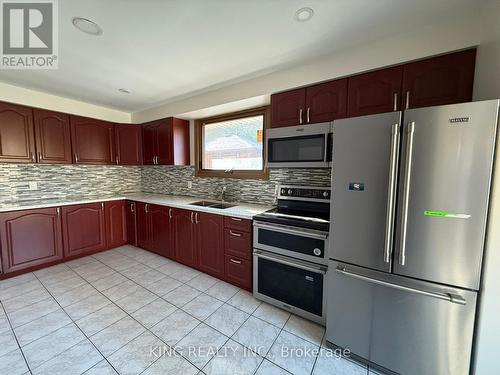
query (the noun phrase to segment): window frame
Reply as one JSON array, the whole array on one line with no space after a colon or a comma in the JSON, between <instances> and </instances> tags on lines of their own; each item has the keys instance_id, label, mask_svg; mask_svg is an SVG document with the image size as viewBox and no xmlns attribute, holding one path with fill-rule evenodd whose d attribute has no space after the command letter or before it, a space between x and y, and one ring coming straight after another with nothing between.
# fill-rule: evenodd
<instances>
[{"instance_id":1,"label":"window frame","mask_svg":"<svg viewBox=\"0 0 500 375\"><path fill-rule=\"evenodd\" d=\"M232 178L237 179L250 179L269 180L269 171L267 167L267 151L265 145L265 138L270 120L270 107L266 106L216 116L195 120L195 177L202 177ZM263 115L263 170L233 170L229 172L218 170L202 169L202 129L204 125L213 123L226 121L255 116Z\"/></svg>"}]
</instances>

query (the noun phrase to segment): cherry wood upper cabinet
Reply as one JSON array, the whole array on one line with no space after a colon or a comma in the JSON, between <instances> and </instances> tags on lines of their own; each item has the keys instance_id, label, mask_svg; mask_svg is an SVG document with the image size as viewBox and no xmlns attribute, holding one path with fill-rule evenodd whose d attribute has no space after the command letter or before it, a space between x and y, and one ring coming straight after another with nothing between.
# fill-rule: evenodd
<instances>
[{"instance_id":1,"label":"cherry wood upper cabinet","mask_svg":"<svg viewBox=\"0 0 500 375\"><path fill-rule=\"evenodd\" d=\"M66 257L69 257L86 254L102 250L106 248L106 229L105 220L104 203L92 203L61 207L64 244L64 253Z\"/></svg>"},{"instance_id":2,"label":"cherry wood upper cabinet","mask_svg":"<svg viewBox=\"0 0 500 375\"><path fill-rule=\"evenodd\" d=\"M137 239L137 227L136 206L136 202L131 201L127 201L126 206L126 214L127 236L127 242L132 245L138 246Z\"/></svg>"},{"instance_id":3,"label":"cherry wood upper cabinet","mask_svg":"<svg viewBox=\"0 0 500 375\"><path fill-rule=\"evenodd\" d=\"M53 164L72 164L71 143L71 132L69 115L61 113L38 109L33 109L36 140L37 157L38 163Z\"/></svg>"},{"instance_id":4,"label":"cherry wood upper cabinet","mask_svg":"<svg viewBox=\"0 0 500 375\"><path fill-rule=\"evenodd\" d=\"M339 118L344 118L347 114L347 79L340 79L308 87L307 86L306 93L305 123L312 123L327 122Z\"/></svg>"},{"instance_id":5,"label":"cherry wood upper cabinet","mask_svg":"<svg viewBox=\"0 0 500 375\"><path fill-rule=\"evenodd\" d=\"M115 124L115 139L116 159L116 163L120 165L142 165L143 158L142 143L142 129L141 125L125 124Z\"/></svg>"},{"instance_id":6,"label":"cherry wood upper cabinet","mask_svg":"<svg viewBox=\"0 0 500 375\"><path fill-rule=\"evenodd\" d=\"M149 165L189 165L190 161L189 128L189 122L185 120L170 117L170 118L163 119L150 122L143 125L143 146L144 164Z\"/></svg>"},{"instance_id":7,"label":"cherry wood upper cabinet","mask_svg":"<svg viewBox=\"0 0 500 375\"><path fill-rule=\"evenodd\" d=\"M353 117L399 110L401 101L401 88L403 73L403 66L396 66L398 67L389 68L375 71L354 76L348 79L348 116Z\"/></svg>"},{"instance_id":8,"label":"cherry wood upper cabinet","mask_svg":"<svg viewBox=\"0 0 500 375\"><path fill-rule=\"evenodd\" d=\"M403 75L403 94L405 98L401 108L405 109L465 102L472 100L472 95L475 65L476 48L464 51L445 55L411 63L405 65Z\"/></svg>"},{"instance_id":9,"label":"cherry wood upper cabinet","mask_svg":"<svg viewBox=\"0 0 500 375\"><path fill-rule=\"evenodd\" d=\"M278 93L271 95L271 128L290 126L305 124L306 89L304 88Z\"/></svg>"},{"instance_id":10,"label":"cherry wood upper cabinet","mask_svg":"<svg viewBox=\"0 0 500 375\"><path fill-rule=\"evenodd\" d=\"M35 136L33 126L33 115L32 108L6 103L0 102L0 162L28 163L32 163L36 162L35 149Z\"/></svg>"},{"instance_id":11,"label":"cherry wood upper cabinet","mask_svg":"<svg viewBox=\"0 0 500 375\"><path fill-rule=\"evenodd\" d=\"M204 272L209 274L215 277L222 278L224 277L224 248L223 225L223 216L219 215L211 214L200 212L195 212L195 226L197 245L198 268Z\"/></svg>"},{"instance_id":12,"label":"cherry wood upper cabinet","mask_svg":"<svg viewBox=\"0 0 500 375\"><path fill-rule=\"evenodd\" d=\"M109 122L77 116L71 116L71 137L73 149L73 162L77 164L115 164L114 143L114 124Z\"/></svg>"},{"instance_id":13,"label":"cherry wood upper cabinet","mask_svg":"<svg viewBox=\"0 0 500 375\"><path fill-rule=\"evenodd\" d=\"M122 201L115 201L105 202L105 208L106 234L106 247L111 248L117 247L127 243L127 224L126 219L127 217L125 201L121 200Z\"/></svg>"},{"instance_id":14,"label":"cherry wood upper cabinet","mask_svg":"<svg viewBox=\"0 0 500 375\"><path fill-rule=\"evenodd\" d=\"M173 209L173 233L175 253L175 259L180 262L192 267L196 267L197 263L196 254L196 245L194 237L194 219L193 219L195 212L181 209Z\"/></svg>"},{"instance_id":15,"label":"cherry wood upper cabinet","mask_svg":"<svg viewBox=\"0 0 500 375\"><path fill-rule=\"evenodd\" d=\"M3 273L7 274L46 264L63 259L63 243L59 208L46 208L44 209L29 210L0 213L0 229L1 249Z\"/></svg>"}]
</instances>

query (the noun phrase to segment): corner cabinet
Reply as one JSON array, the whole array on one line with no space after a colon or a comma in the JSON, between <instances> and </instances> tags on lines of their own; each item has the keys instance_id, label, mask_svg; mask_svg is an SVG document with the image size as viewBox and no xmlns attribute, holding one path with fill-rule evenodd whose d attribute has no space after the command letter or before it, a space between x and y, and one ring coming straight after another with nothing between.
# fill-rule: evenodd
<instances>
[{"instance_id":1,"label":"corner cabinet","mask_svg":"<svg viewBox=\"0 0 500 375\"><path fill-rule=\"evenodd\" d=\"M150 122L143 125L143 130L142 134L143 140L143 159L145 165L190 165L190 159L189 126L189 121L179 119L171 117Z\"/></svg>"},{"instance_id":2,"label":"corner cabinet","mask_svg":"<svg viewBox=\"0 0 500 375\"><path fill-rule=\"evenodd\" d=\"M47 208L43 209L28 210L0 213L0 235L2 254L2 270L4 274L8 274L29 269L33 267L37 267L59 261L63 259L63 245L62 232L59 208Z\"/></svg>"},{"instance_id":3,"label":"corner cabinet","mask_svg":"<svg viewBox=\"0 0 500 375\"><path fill-rule=\"evenodd\" d=\"M0 162L27 163L32 163L36 162L35 135L33 125L33 113L32 108L6 103L0 103Z\"/></svg>"},{"instance_id":4,"label":"corner cabinet","mask_svg":"<svg viewBox=\"0 0 500 375\"><path fill-rule=\"evenodd\" d=\"M72 257L84 255L103 250L106 248L106 227L104 203L92 203L86 204L67 206L61 208L62 216L62 221L64 244L64 252L65 257Z\"/></svg>"},{"instance_id":5,"label":"corner cabinet","mask_svg":"<svg viewBox=\"0 0 500 375\"><path fill-rule=\"evenodd\" d=\"M71 139L70 116L66 114L38 109L33 109L34 119L34 124L36 139L37 159L38 163L45 164L72 164L71 143Z\"/></svg>"},{"instance_id":6,"label":"corner cabinet","mask_svg":"<svg viewBox=\"0 0 500 375\"><path fill-rule=\"evenodd\" d=\"M104 121L88 118L76 116L71 116L71 140L73 148L73 162L76 164L116 164L114 149L114 124Z\"/></svg>"}]
</instances>

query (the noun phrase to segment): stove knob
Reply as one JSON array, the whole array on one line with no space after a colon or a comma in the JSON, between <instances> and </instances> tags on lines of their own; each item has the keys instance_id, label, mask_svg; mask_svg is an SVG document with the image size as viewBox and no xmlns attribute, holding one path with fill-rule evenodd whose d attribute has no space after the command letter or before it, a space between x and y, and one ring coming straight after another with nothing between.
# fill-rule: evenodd
<instances>
[{"instance_id":1,"label":"stove knob","mask_svg":"<svg viewBox=\"0 0 500 375\"><path fill-rule=\"evenodd\" d=\"M316 256L320 256L321 254L321 250L319 248L315 248L313 251L314 255Z\"/></svg>"},{"instance_id":2,"label":"stove knob","mask_svg":"<svg viewBox=\"0 0 500 375\"><path fill-rule=\"evenodd\" d=\"M329 195L327 191L324 191L323 194L323 195L326 199Z\"/></svg>"},{"instance_id":3,"label":"stove knob","mask_svg":"<svg viewBox=\"0 0 500 375\"><path fill-rule=\"evenodd\" d=\"M284 195L286 191L283 187L281 190L281 194L283 194Z\"/></svg>"},{"instance_id":4,"label":"stove knob","mask_svg":"<svg viewBox=\"0 0 500 375\"><path fill-rule=\"evenodd\" d=\"M292 195L292 191L290 188L288 191L288 195Z\"/></svg>"}]
</instances>

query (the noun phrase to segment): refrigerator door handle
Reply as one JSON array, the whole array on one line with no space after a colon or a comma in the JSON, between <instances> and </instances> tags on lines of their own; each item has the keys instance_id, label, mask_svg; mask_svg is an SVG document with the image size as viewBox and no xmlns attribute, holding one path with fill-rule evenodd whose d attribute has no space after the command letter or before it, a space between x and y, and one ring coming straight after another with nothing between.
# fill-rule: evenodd
<instances>
[{"instance_id":1,"label":"refrigerator door handle","mask_svg":"<svg viewBox=\"0 0 500 375\"><path fill-rule=\"evenodd\" d=\"M393 231L394 196L395 192L397 162L399 138L399 124L393 124L391 134L391 143L390 164L388 186L389 186L386 215L386 228L384 248L384 262L390 263L391 257L391 242Z\"/></svg>"},{"instance_id":2,"label":"refrigerator door handle","mask_svg":"<svg viewBox=\"0 0 500 375\"><path fill-rule=\"evenodd\" d=\"M407 226L409 199L411 176L412 163L413 145L414 131L415 123L413 122L409 122L406 128L407 137L406 142L406 161L403 191L402 207L401 228L400 240L399 259L399 264L404 266L406 261L406 248Z\"/></svg>"},{"instance_id":3,"label":"refrigerator door handle","mask_svg":"<svg viewBox=\"0 0 500 375\"><path fill-rule=\"evenodd\" d=\"M459 295L452 293L441 293L419 289L402 285L396 284L391 283L386 281L377 279L354 272L347 270L346 266L340 265L334 271L343 275L365 281L375 284L391 288L400 290L419 294L443 300L453 303L461 305L466 305L466 300Z\"/></svg>"}]
</instances>

